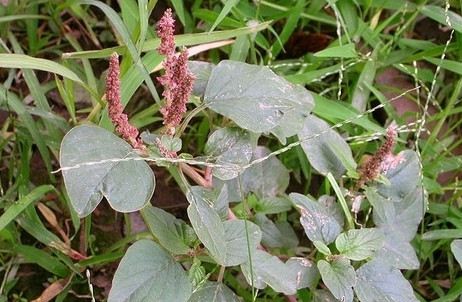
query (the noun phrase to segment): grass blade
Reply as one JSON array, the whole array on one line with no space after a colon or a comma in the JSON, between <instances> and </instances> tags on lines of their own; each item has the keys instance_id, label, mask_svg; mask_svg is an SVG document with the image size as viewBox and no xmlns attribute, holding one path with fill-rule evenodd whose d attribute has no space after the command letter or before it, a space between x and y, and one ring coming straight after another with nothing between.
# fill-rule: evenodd
<instances>
[{"instance_id":1,"label":"grass blade","mask_svg":"<svg viewBox=\"0 0 462 302\"><path fill-rule=\"evenodd\" d=\"M30 193L16 201L12 206L8 208L4 214L0 216L0 231L10 223L14 219L26 208L32 203L36 200L41 197L46 193L55 189L52 185L44 185L34 189Z\"/></svg>"}]
</instances>

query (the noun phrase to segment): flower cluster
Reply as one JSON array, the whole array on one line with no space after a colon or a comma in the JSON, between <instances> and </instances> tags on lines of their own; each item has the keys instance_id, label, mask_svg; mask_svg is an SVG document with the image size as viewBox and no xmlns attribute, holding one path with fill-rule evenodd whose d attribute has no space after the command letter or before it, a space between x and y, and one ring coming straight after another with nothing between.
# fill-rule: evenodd
<instances>
[{"instance_id":1,"label":"flower cluster","mask_svg":"<svg viewBox=\"0 0 462 302\"><path fill-rule=\"evenodd\" d=\"M119 72L120 74L119 66L119 62L117 53L113 53L110 57L109 62L109 67L106 79L106 100L108 104L109 117L116 127L116 132L122 135L123 139L127 141L135 148L140 149L144 148L142 141L138 137L139 132L138 132L137 128L129 123L127 115L123 113L123 107L121 101L120 85Z\"/></svg>"},{"instance_id":2,"label":"flower cluster","mask_svg":"<svg viewBox=\"0 0 462 302\"><path fill-rule=\"evenodd\" d=\"M365 163L360 171L359 187L366 183L368 181L374 180L378 177L379 173L384 172L397 166L403 159L401 155L394 156L392 152L393 152L396 142L397 130L395 126L389 126L387 129L387 133L385 142L381 145L375 154Z\"/></svg>"},{"instance_id":3,"label":"flower cluster","mask_svg":"<svg viewBox=\"0 0 462 302\"><path fill-rule=\"evenodd\" d=\"M165 70L165 74L157 78L160 83L166 87L163 93L166 101L165 106L160 111L164 118L163 124L167 126L167 134L174 134L174 128L180 124L183 115L186 111L186 104L192 91L194 82L194 75L189 72L187 65L188 51L184 46L178 56L175 52L174 29L174 20L172 17L171 9L167 9L158 23L157 35L162 40L158 49L158 53L166 56L163 62Z\"/></svg>"}]
</instances>

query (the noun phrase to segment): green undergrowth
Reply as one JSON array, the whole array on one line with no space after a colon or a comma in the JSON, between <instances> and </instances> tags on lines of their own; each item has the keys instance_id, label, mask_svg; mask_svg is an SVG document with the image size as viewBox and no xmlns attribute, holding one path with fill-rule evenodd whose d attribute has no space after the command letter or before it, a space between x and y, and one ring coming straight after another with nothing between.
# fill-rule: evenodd
<instances>
[{"instance_id":1,"label":"green undergrowth","mask_svg":"<svg viewBox=\"0 0 462 302\"><path fill-rule=\"evenodd\" d=\"M324 1L175 1L3 1L0 5L0 183L0 301L49 301L116 300L124 294L124 272L146 265L154 271L163 263L174 272L188 271L177 283L192 287L176 291L178 295L195 291L192 297L181 296L184 301L198 301L214 292L229 300L237 296L246 301L336 301L343 296L348 301L367 301L369 287L386 281L404 290L407 301L458 301L462 293L462 224L460 172L462 165L461 107L462 71L462 3L458 1ZM76 207L76 199L87 187L69 186L83 172L87 181L99 176L92 163L119 156L131 156L132 148L111 133L115 129L108 116L104 94L108 56L117 51L120 57L122 103L131 123L146 133L162 136L162 89L156 78L162 71L155 25L166 7L173 7L177 26L176 45L189 47L192 71L197 75L195 91L189 102L186 122L178 129L182 143L164 138L171 148L182 153L181 163L203 163L207 155L226 167L212 167L213 175L229 187L209 192L183 176L177 163L167 163L151 152L147 161L136 159L120 166L117 162L103 162L108 170L118 165L115 182L132 188L121 195L101 194L109 200L85 209ZM252 79L259 79L245 98L273 97L272 89L286 83L297 84L280 110L284 114L295 108L305 119L303 129L295 129L300 118L296 113L276 128L264 123L264 109L237 102L233 108L214 101L227 88L229 84L244 85ZM403 153L408 160L361 188L356 188L361 165L383 144L388 125L395 124L398 135L394 154ZM304 286L295 289L276 277L266 277L258 264L268 261L284 273L288 266L298 267L296 256L315 264L319 272L308 271ZM160 205L154 194L153 205L140 210L148 228L136 233L129 211L142 209L151 194L163 186L164 196L183 196L184 206ZM381 248L402 242L401 263L384 279L375 280L378 258L383 266L393 262ZM393 227L379 213L390 215L384 196L390 197L397 218L405 205L417 206ZM414 200L388 189L390 184L416 187ZM308 223L320 219L314 213L328 220L328 234L311 230ZM357 236L360 248L371 237L366 251L349 251L349 238ZM74 160L86 167L85 171L56 171ZM102 157L85 157L101 141L106 143ZM352 192L367 199L355 216ZM247 80L227 78L232 72L251 75ZM133 170L144 175L143 182L126 176ZM318 208L333 198L337 209ZM238 220L227 220L224 210L229 207ZM214 226L221 236L199 231ZM241 234L229 234L236 225L246 230ZM390 233L403 235L402 241L391 241ZM234 238L238 245L224 248L229 238ZM232 147L219 145L227 139L233 142ZM168 222L170 227L154 224L158 221ZM213 212L205 201L214 201ZM315 140L325 133L333 137ZM240 166L233 173L225 168ZM265 254L255 247L265 245ZM140 202L124 203L129 198ZM171 237L182 239L171 243Z\"/></svg>"}]
</instances>

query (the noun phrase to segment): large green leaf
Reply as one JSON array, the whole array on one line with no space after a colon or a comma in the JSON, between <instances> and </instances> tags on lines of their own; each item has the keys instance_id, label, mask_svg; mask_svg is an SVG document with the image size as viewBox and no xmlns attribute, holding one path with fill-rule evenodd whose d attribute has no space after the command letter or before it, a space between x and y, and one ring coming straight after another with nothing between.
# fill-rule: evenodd
<instances>
[{"instance_id":1,"label":"large green leaf","mask_svg":"<svg viewBox=\"0 0 462 302\"><path fill-rule=\"evenodd\" d=\"M244 171L242 178L242 184L245 193L254 192L259 198L272 197L284 193L289 184L290 177L287 169L278 158L272 156L261 162L253 165ZM253 151L252 161L266 157L271 153L269 149L265 147L259 146Z\"/></svg>"},{"instance_id":2,"label":"large green leaf","mask_svg":"<svg viewBox=\"0 0 462 302\"><path fill-rule=\"evenodd\" d=\"M228 166L223 168L219 167L213 169L212 173L216 177L223 180L228 180L238 176L238 167L248 164L252 156L252 152L256 146L257 142L257 136L253 135L249 132L236 127L232 127L230 128L222 128L212 133L207 142L204 149L204 153L207 155L212 156L216 164Z\"/></svg>"},{"instance_id":3,"label":"large green leaf","mask_svg":"<svg viewBox=\"0 0 462 302\"><path fill-rule=\"evenodd\" d=\"M300 221L308 238L312 241L320 241L327 245L333 242L341 232L342 228L341 226L334 216L329 213L323 205L305 196L298 193L291 193L289 196L294 203L300 208L301 212Z\"/></svg>"},{"instance_id":4,"label":"large green leaf","mask_svg":"<svg viewBox=\"0 0 462 302\"><path fill-rule=\"evenodd\" d=\"M336 298L341 301L349 302L353 301L353 291L352 287L355 283L355 279L356 277L354 269L351 265L349 260L345 258L340 258L329 263L323 260L318 261L317 265L323 281L324 283Z\"/></svg>"},{"instance_id":5,"label":"large green leaf","mask_svg":"<svg viewBox=\"0 0 462 302\"><path fill-rule=\"evenodd\" d=\"M378 250L382 248L384 241L384 236L382 232L378 229L374 228L365 228L359 229L349 230L346 232L339 235L335 241L336 246L340 253L345 257L352 260L360 261L365 259L371 256L373 252Z\"/></svg>"},{"instance_id":6,"label":"large green leaf","mask_svg":"<svg viewBox=\"0 0 462 302\"><path fill-rule=\"evenodd\" d=\"M254 218L254 222L259 226L262 231L262 243L265 247L278 248L294 248L298 246L299 241L291 225L284 221L280 221L275 223L264 215L260 213L257 213Z\"/></svg>"},{"instance_id":7,"label":"large green leaf","mask_svg":"<svg viewBox=\"0 0 462 302\"><path fill-rule=\"evenodd\" d=\"M225 229L220 217L213 207L211 203L202 196L197 194L193 191L189 191L187 194L187 198L190 204L187 210L189 218L193 227L196 232L196 234L215 260L223 266L226 258L226 250Z\"/></svg>"},{"instance_id":8,"label":"large green leaf","mask_svg":"<svg viewBox=\"0 0 462 302\"><path fill-rule=\"evenodd\" d=\"M155 178L151 169L134 151L130 145L112 133L99 127L83 125L74 128L66 134L61 144L60 161L66 189L73 207L79 216L83 217L91 213L96 207L104 196L115 211L128 212L139 210L148 203L154 191L155 183ZM135 160L127 160L131 158Z\"/></svg>"},{"instance_id":9,"label":"large green leaf","mask_svg":"<svg viewBox=\"0 0 462 302\"><path fill-rule=\"evenodd\" d=\"M251 252L255 250L260 243L262 237L262 233L259 227L250 221L238 220L229 220L224 222L226 245L226 256L223 265L230 266L240 265L245 262L249 261L249 256Z\"/></svg>"},{"instance_id":10,"label":"large green leaf","mask_svg":"<svg viewBox=\"0 0 462 302\"><path fill-rule=\"evenodd\" d=\"M288 123L297 115L305 116L309 114L314 106L314 102L310 93L301 86L295 86L277 75L267 67L251 65L235 61L221 61L212 71L204 96L204 103L213 110L231 119L241 127L256 133L269 132L286 136L291 136L297 133L301 124L288 126L284 126L283 129L274 129L283 121L285 116L289 115Z\"/></svg>"},{"instance_id":11,"label":"large green leaf","mask_svg":"<svg viewBox=\"0 0 462 302\"><path fill-rule=\"evenodd\" d=\"M108 302L143 302L147 301L166 302L177 301L175 302L187 301L191 295L192 287L187 275L180 264L173 259L168 252L154 242L147 240L140 240L130 247L124 257L121 261L113 279L111 290L108 298Z\"/></svg>"},{"instance_id":12,"label":"large green leaf","mask_svg":"<svg viewBox=\"0 0 462 302\"><path fill-rule=\"evenodd\" d=\"M193 293L188 301L189 302L206 302L204 301L211 302L240 302L241 300L236 296L232 290L222 283L211 282L207 282L198 289L198 290Z\"/></svg>"},{"instance_id":13,"label":"large green leaf","mask_svg":"<svg viewBox=\"0 0 462 302\"><path fill-rule=\"evenodd\" d=\"M364 264L361 268L357 270L357 279L354 289L358 298L362 302L371 302L398 301L415 302L419 301L415 296L411 285L403 276L399 270L383 264L380 260L377 260Z\"/></svg>"},{"instance_id":14,"label":"large green leaf","mask_svg":"<svg viewBox=\"0 0 462 302\"><path fill-rule=\"evenodd\" d=\"M211 194L206 194L207 191L193 187L188 193L187 197L190 204L188 208L188 215L192 225L199 238L215 260L220 264L226 266L232 266L241 264L249 260L249 253L256 249L261 240L262 235L259 227L250 221L238 220L230 220L222 222L221 218L213 206L216 201L216 197Z\"/></svg>"},{"instance_id":15,"label":"large green leaf","mask_svg":"<svg viewBox=\"0 0 462 302\"><path fill-rule=\"evenodd\" d=\"M453 253L455 258L461 267L462 267L462 240L458 239L459 240L454 240L451 244L451 250Z\"/></svg>"},{"instance_id":16,"label":"large green leaf","mask_svg":"<svg viewBox=\"0 0 462 302\"><path fill-rule=\"evenodd\" d=\"M418 226L423 217L426 207L426 203L420 178L420 171L417 153L413 151L408 150L401 154L403 161L396 167L387 171L384 176L389 180L389 184L376 184L365 189L365 194L374 209L373 218L375 224L385 235L385 243L383 248L374 255L374 259L386 262L392 267L402 269L418 269L419 263L416 254L409 242L413 239L417 231Z\"/></svg>"},{"instance_id":17,"label":"large green leaf","mask_svg":"<svg viewBox=\"0 0 462 302\"><path fill-rule=\"evenodd\" d=\"M295 280L296 274L278 258L266 252L257 249L252 256L252 261L241 265L242 270L247 282L257 288L261 289L268 285L277 292L281 292L290 295L295 294L297 287L296 278ZM252 281L251 275L253 279Z\"/></svg>"},{"instance_id":18,"label":"large green leaf","mask_svg":"<svg viewBox=\"0 0 462 302\"><path fill-rule=\"evenodd\" d=\"M311 165L320 173L324 175L330 172L337 178L344 174L346 170L354 171L356 168L356 164L352 156L351 150L345 141L337 132L333 131L327 123L314 115L311 115L305 119L303 127L298 135L302 143L301 145Z\"/></svg>"},{"instance_id":19,"label":"large green leaf","mask_svg":"<svg viewBox=\"0 0 462 302\"><path fill-rule=\"evenodd\" d=\"M194 230L182 220L176 218L171 214L159 208L148 205L141 210L144 219L149 229L162 245L165 248L171 252L177 254L187 254L190 250L188 243L190 237L194 238L195 236Z\"/></svg>"},{"instance_id":20,"label":"large green leaf","mask_svg":"<svg viewBox=\"0 0 462 302\"><path fill-rule=\"evenodd\" d=\"M299 289L306 288L311 286L318 280L319 276L319 271L316 265L307 259L303 257L291 257L285 264L288 269L293 273L293 277L296 281L296 288Z\"/></svg>"}]
</instances>

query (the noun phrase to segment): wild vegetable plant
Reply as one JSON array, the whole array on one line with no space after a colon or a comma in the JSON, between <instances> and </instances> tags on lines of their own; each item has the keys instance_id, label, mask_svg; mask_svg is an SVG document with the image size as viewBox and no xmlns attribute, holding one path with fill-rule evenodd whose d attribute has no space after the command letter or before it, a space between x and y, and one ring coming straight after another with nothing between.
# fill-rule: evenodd
<instances>
[{"instance_id":1,"label":"wild vegetable plant","mask_svg":"<svg viewBox=\"0 0 462 302\"><path fill-rule=\"evenodd\" d=\"M104 197L115 211L125 212L140 211L154 239L135 241L122 259L113 281L108 301L240 301L223 281L223 276L232 272L242 275L254 293L267 287L292 299L299 289L309 288L314 299L333 301L418 301L410 284L399 270L418 269L419 261L411 244L426 208L419 158L413 150L403 150L395 155L396 127L389 126L383 145L359 168L348 144L327 122L312 114L315 104L311 93L303 87L289 83L266 67L225 60L216 65L198 62L187 63L187 48L175 54L174 27L171 13L168 9L159 23L158 36L162 39L158 52L166 57L163 62L165 73L156 79L165 86L162 113L165 125L158 134L144 132L138 137L138 130L128 123L128 117L122 112L117 54L111 55L106 87L109 116L122 138L98 126L83 125L73 128L63 139L60 154L61 169L72 206L80 217L88 216ZM324 177L325 185L331 187L335 195L309 196L297 193L286 193L290 174L276 155L297 145L301 147L311 166ZM187 211L190 224L148 203L155 189L155 178L149 164L167 167L179 175L189 203ZM224 121L209 137L202 156L193 158L183 152L181 136L191 118L202 111L211 111ZM296 209L307 238L314 244L314 249L302 249L292 226L285 222L275 223L267 217L286 214ZM258 142L272 134L286 147L273 152ZM190 92L201 99L201 103L182 120ZM291 137L298 137L295 143L286 145ZM326 289L318 288L321 279Z\"/></svg>"},{"instance_id":2,"label":"wild vegetable plant","mask_svg":"<svg viewBox=\"0 0 462 302\"><path fill-rule=\"evenodd\" d=\"M460 234L462 213L454 205L461 196L457 179L446 186L438 182L438 173L456 171L462 161L452 153L461 140L452 134L460 123L457 105L462 87L461 72L458 48L462 23L457 4L398 1L260 1L209 1L215 5L188 12L183 1L171 1L186 34L173 37L173 25L169 12L159 24L157 34L149 27L150 15L157 1L119 0L120 15L104 2L88 0L55 3L27 2L25 15L14 15L21 10L12 0L7 8L0 6L3 44L7 54L0 54L0 67L9 68L7 78L0 88L0 109L10 112L1 133L2 157L0 199L0 272L4 273L0 288L0 301L25 301L16 274L18 267L41 266L50 275L38 300L68 301L70 294L78 295L77 287L92 295L100 265L120 260L108 301L374 301L422 301L438 295L440 301L454 301L462 292L462 280L457 262L462 262L462 243ZM117 211L107 216L122 217L116 212L140 212L150 232L128 235L108 248L98 249L106 240L94 237L95 209L103 201ZM290 60L280 59L298 27L313 30L330 28L337 38L327 49ZM188 199L188 207L183 220L166 211L151 197L157 186L153 167L172 177ZM99 8L111 23L103 22L121 46L83 52L66 19L81 21L89 39L98 47L108 39L92 31L102 29L94 9ZM409 76L411 91L391 96L379 79L389 68ZM433 19L448 36L442 44L417 38L413 29L419 19ZM400 103L402 98L421 99L423 108L414 114L415 124L400 116L390 104ZM31 179L31 154L42 156L51 184L37 186ZM135 100L134 92L143 85L155 101L136 114L125 106ZM67 121L51 108L45 94L54 89L59 93ZM90 64L89 58L109 58L108 74L99 81L99 68ZM383 107L389 118L386 129L374 121L369 114ZM59 156L65 188L59 187L60 176L50 172L58 166L51 158ZM188 56L205 50L210 63L186 60ZM55 60L39 59L72 47L75 51ZM56 31L51 37L38 35L47 23L47 19ZM88 103L87 111L76 108L80 93ZM31 68L56 74L45 81ZM436 121L435 130L426 136L420 136L431 121ZM418 153L403 147L403 141L414 142ZM27 89L14 87L15 80L24 78ZM427 115L430 105L441 106L437 114ZM69 218L73 221L67 235L62 229ZM155 79L149 75L162 69L161 76ZM427 214L417 234L417 228L427 210ZM59 44L48 48L48 39ZM160 100L158 87L165 86ZM17 26L4 25L14 19ZM431 193L428 206L425 191ZM74 250L77 241L82 254ZM49 11L51 16L34 14ZM392 90L408 90L398 85Z\"/></svg>"}]
</instances>

